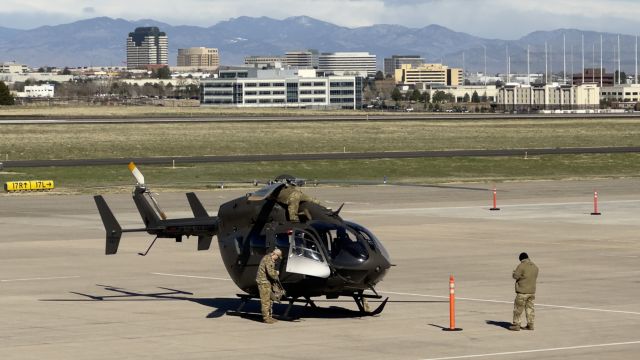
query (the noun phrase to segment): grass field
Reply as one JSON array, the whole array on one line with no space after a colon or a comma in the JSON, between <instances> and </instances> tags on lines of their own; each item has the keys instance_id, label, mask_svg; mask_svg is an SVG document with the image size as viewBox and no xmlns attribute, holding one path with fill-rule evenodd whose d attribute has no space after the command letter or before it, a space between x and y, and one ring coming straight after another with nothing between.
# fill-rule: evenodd
<instances>
[{"instance_id":1,"label":"grass field","mask_svg":"<svg viewBox=\"0 0 640 360\"><path fill-rule=\"evenodd\" d=\"M119 158L157 156L175 156L303 153L432 150L459 149L485 149L622 146L640 146L640 119L599 119L577 120L538 119L530 120L405 121L365 122L342 121L338 122L280 122L258 123L233 122L213 123L122 124L22 125L0 125L0 159L19 160L40 159Z\"/></svg>"},{"instance_id":2,"label":"grass field","mask_svg":"<svg viewBox=\"0 0 640 360\"><path fill-rule=\"evenodd\" d=\"M640 172L640 154L603 154L599 155L550 155L525 159L521 157L472 157L448 158L392 159L344 161L275 162L207 164L184 165L173 169L169 166L140 166L148 183L155 189L165 188L188 189L217 188L223 183L227 186L248 186L254 179L263 182L283 173L292 174L322 184L338 182L344 184L363 182L382 183L384 176L391 183L430 184L456 182L497 182L518 180L566 179L620 177L636 177ZM126 166L98 166L88 167L21 168L11 172L0 173L0 182L30 179L53 179L60 191L88 193L111 191L130 191L134 181Z\"/></svg>"},{"instance_id":3,"label":"grass field","mask_svg":"<svg viewBox=\"0 0 640 360\"><path fill-rule=\"evenodd\" d=\"M484 120L454 121L438 120L366 122L343 121L337 122L305 122L287 121L263 123L230 122L212 123L28 125L0 125L0 160L104 158L128 158L133 157L340 152L397 151L463 149L550 148L557 147L640 146L640 119L583 119ZM358 161L324 161L178 165L179 169L171 169L170 164L163 166L141 166L150 183L163 187L188 188L216 187L221 183L249 183L254 179L265 181L285 172L306 179L354 181L381 181L385 175L391 182L432 183L476 181L501 181L531 179L553 179L599 177L634 177L640 174L640 154L604 154L600 155L565 155L543 156L525 160L521 157L478 157L362 160ZM0 174L0 181L39 179L52 179L65 191L91 191L97 187L129 187L133 183L125 166L98 166L90 167L15 168Z\"/></svg>"}]
</instances>

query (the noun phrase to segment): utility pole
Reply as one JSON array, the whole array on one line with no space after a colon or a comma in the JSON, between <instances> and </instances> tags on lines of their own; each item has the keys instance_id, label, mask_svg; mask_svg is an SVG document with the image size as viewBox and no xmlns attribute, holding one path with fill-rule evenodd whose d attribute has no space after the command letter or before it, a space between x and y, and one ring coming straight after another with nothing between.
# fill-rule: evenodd
<instances>
[{"instance_id":1,"label":"utility pole","mask_svg":"<svg viewBox=\"0 0 640 360\"><path fill-rule=\"evenodd\" d=\"M566 34L563 34L563 81L565 85L567 83L566 72Z\"/></svg>"}]
</instances>

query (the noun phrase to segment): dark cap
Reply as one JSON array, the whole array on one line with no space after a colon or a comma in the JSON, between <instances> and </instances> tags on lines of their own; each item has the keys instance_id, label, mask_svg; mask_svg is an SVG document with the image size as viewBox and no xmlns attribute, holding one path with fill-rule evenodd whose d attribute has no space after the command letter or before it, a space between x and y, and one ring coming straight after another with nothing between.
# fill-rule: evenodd
<instances>
[{"instance_id":1,"label":"dark cap","mask_svg":"<svg viewBox=\"0 0 640 360\"><path fill-rule=\"evenodd\" d=\"M526 252L522 252L519 256L519 260L521 261L525 259L528 259L529 257L527 253Z\"/></svg>"}]
</instances>

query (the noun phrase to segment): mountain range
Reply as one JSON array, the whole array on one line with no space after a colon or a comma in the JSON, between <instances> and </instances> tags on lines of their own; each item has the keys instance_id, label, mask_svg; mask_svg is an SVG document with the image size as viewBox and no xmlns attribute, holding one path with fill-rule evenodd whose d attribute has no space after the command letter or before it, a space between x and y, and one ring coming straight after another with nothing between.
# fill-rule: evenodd
<instances>
[{"instance_id":1,"label":"mountain range","mask_svg":"<svg viewBox=\"0 0 640 360\"><path fill-rule=\"evenodd\" d=\"M610 72L616 63L617 34L567 29L536 31L516 40L487 39L456 31L434 24L419 28L411 28L399 25L376 25L354 28L343 27L306 16L298 16L279 20L266 17L240 17L221 22L209 27L187 26L175 26L149 19L133 21L100 17L54 26L44 26L28 30L22 30L0 27L0 62L15 61L35 67L44 66L110 66L123 65L126 58L126 40L128 33L141 26L156 26L168 34L170 64L175 64L178 48L205 46L219 48L223 65L242 64L246 55L280 55L291 50L316 49L322 52L347 51L366 51L377 55L378 67L382 68L382 59L393 54L414 54L423 56L427 62L442 62L450 66L463 67L468 71L484 71L486 50L486 66L489 73L506 72L509 54L512 73L524 73L527 68L527 49L529 45L531 71L545 71L545 42L547 46L549 71L561 72L565 65L568 73L573 68L576 73L582 66L582 35L585 43L585 67L600 66L600 36L603 38L604 67ZM635 70L635 36L620 35L622 69L632 74ZM563 61L563 44L566 40L566 66Z\"/></svg>"}]
</instances>

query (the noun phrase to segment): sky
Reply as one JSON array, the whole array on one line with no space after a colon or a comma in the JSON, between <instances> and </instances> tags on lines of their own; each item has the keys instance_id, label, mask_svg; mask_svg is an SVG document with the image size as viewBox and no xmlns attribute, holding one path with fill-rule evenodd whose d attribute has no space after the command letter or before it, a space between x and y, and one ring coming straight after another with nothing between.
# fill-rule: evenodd
<instances>
[{"instance_id":1,"label":"sky","mask_svg":"<svg viewBox=\"0 0 640 360\"><path fill-rule=\"evenodd\" d=\"M0 9L0 26L19 29L30 29L45 25L54 25L101 16L131 20L152 19L175 25L211 26L221 21L240 16L265 16L277 19L304 15L347 27L358 27L379 24L395 24L416 28L434 24L442 25L453 30L487 38L517 39L533 31L570 28L636 35L639 31L636 19L640 19L640 1L635 0L314 0L139 0L3 0Z\"/></svg>"}]
</instances>

